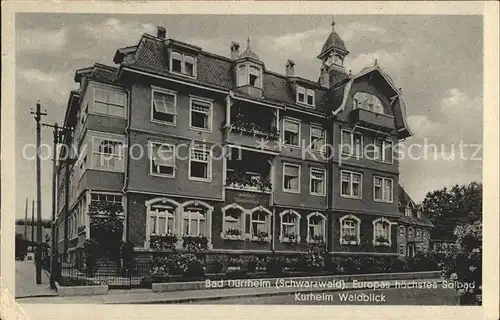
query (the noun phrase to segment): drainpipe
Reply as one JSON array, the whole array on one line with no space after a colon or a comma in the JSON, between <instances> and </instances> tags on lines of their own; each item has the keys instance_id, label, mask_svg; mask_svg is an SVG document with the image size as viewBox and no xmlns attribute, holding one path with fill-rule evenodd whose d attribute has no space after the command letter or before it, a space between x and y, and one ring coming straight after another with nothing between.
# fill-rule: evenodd
<instances>
[{"instance_id":1,"label":"drainpipe","mask_svg":"<svg viewBox=\"0 0 500 320\"><path fill-rule=\"evenodd\" d=\"M124 204L125 224L124 229L125 237L125 241L129 242L129 220L128 199L126 190L128 189L128 173L130 165L130 125L131 103L131 90L124 88L127 93L127 125L125 129L127 148L126 147L127 153L123 155L125 156L124 181L124 185L122 189L122 192L124 196Z\"/></svg>"},{"instance_id":2,"label":"drainpipe","mask_svg":"<svg viewBox=\"0 0 500 320\"><path fill-rule=\"evenodd\" d=\"M327 186L331 186L327 190L327 222L328 222L326 230L327 236L327 251L332 251L333 232L334 230L332 223L334 222L333 215L333 192L336 192L333 190L334 174L334 163L333 158L336 151L334 143L334 123L336 119L335 115L327 118L326 133L328 137L328 142L333 146L333 151L329 148L326 150L330 153L327 156L327 171L328 175L327 182Z\"/></svg>"}]
</instances>

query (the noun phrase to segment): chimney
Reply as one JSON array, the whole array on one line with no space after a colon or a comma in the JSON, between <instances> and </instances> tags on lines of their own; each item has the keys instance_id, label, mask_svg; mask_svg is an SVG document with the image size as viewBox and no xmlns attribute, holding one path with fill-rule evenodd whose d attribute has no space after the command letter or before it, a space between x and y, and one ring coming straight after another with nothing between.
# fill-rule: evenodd
<instances>
[{"instance_id":1,"label":"chimney","mask_svg":"<svg viewBox=\"0 0 500 320\"><path fill-rule=\"evenodd\" d=\"M157 37L161 39L165 39L166 37L166 29L164 27L160 26L158 26L157 29Z\"/></svg>"},{"instance_id":2,"label":"chimney","mask_svg":"<svg viewBox=\"0 0 500 320\"><path fill-rule=\"evenodd\" d=\"M240 55L239 50L240 45L236 42L232 41L231 43L230 50L231 59L236 60L239 56Z\"/></svg>"},{"instance_id":3,"label":"chimney","mask_svg":"<svg viewBox=\"0 0 500 320\"><path fill-rule=\"evenodd\" d=\"M295 64L293 60L288 59L286 65L286 76L289 77L293 77L295 75L294 70L294 66Z\"/></svg>"}]
</instances>

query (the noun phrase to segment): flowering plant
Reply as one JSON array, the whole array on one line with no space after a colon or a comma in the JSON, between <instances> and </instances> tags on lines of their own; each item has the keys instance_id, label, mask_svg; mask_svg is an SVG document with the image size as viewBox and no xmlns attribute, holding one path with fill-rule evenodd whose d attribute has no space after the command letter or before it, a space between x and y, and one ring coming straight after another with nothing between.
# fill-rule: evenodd
<instances>
[{"instance_id":1,"label":"flowering plant","mask_svg":"<svg viewBox=\"0 0 500 320\"><path fill-rule=\"evenodd\" d=\"M168 234L164 235L151 235L150 238L150 248L157 250L175 250L176 244L178 240L177 236L173 234Z\"/></svg>"},{"instance_id":2,"label":"flowering plant","mask_svg":"<svg viewBox=\"0 0 500 320\"><path fill-rule=\"evenodd\" d=\"M182 239L183 241L183 248L184 248L191 252L194 252L208 249L208 238L202 235L198 236L186 235L184 235Z\"/></svg>"}]
</instances>

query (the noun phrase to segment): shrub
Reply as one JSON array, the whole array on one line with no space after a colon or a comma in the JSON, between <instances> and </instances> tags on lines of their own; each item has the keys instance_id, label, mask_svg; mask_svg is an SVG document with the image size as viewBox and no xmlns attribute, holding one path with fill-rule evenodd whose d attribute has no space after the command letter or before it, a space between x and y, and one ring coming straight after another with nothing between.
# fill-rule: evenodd
<instances>
[{"instance_id":1,"label":"shrub","mask_svg":"<svg viewBox=\"0 0 500 320\"><path fill-rule=\"evenodd\" d=\"M59 284L62 286L86 286L101 285L105 285L108 283L104 281L99 281L84 279L86 278L66 277L61 277L59 280Z\"/></svg>"},{"instance_id":2,"label":"shrub","mask_svg":"<svg viewBox=\"0 0 500 320\"><path fill-rule=\"evenodd\" d=\"M184 248L191 252L203 251L208 249L208 238L204 236L196 236L184 235L183 238L183 248Z\"/></svg>"},{"instance_id":3,"label":"shrub","mask_svg":"<svg viewBox=\"0 0 500 320\"><path fill-rule=\"evenodd\" d=\"M265 259L254 256L252 256L248 259L247 263L247 267L248 271L252 273L266 269L266 263Z\"/></svg>"},{"instance_id":4,"label":"shrub","mask_svg":"<svg viewBox=\"0 0 500 320\"><path fill-rule=\"evenodd\" d=\"M266 269L269 274L275 276L282 276L284 272L284 257L280 256L272 255L267 261Z\"/></svg>"},{"instance_id":5,"label":"shrub","mask_svg":"<svg viewBox=\"0 0 500 320\"><path fill-rule=\"evenodd\" d=\"M454 247L443 257L443 261L440 265L443 271L443 276L448 279L464 284L468 284L466 289L462 288L458 289L459 301L461 305L482 305L482 220L478 220L473 223L459 226L455 229L454 234L457 239Z\"/></svg>"},{"instance_id":6,"label":"shrub","mask_svg":"<svg viewBox=\"0 0 500 320\"><path fill-rule=\"evenodd\" d=\"M175 250L176 245L177 241L178 240L176 235L170 234L166 234L168 235L151 235L150 238L150 248L157 250Z\"/></svg>"},{"instance_id":7,"label":"shrub","mask_svg":"<svg viewBox=\"0 0 500 320\"><path fill-rule=\"evenodd\" d=\"M192 254L184 254L176 253L165 258L158 257L154 259L151 268L151 276L154 278L164 278L170 275L181 275L191 280L201 279L204 278L206 270L202 262L198 259Z\"/></svg>"}]
</instances>

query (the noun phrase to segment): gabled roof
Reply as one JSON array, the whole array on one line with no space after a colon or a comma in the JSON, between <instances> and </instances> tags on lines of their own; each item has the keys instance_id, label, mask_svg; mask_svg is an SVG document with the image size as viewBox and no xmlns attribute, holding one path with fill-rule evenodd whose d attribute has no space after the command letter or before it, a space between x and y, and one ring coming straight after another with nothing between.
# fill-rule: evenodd
<instances>
[{"instance_id":1,"label":"gabled roof","mask_svg":"<svg viewBox=\"0 0 500 320\"><path fill-rule=\"evenodd\" d=\"M434 226L430 220L425 214L425 213L421 211L421 206L415 204L415 203L401 185L398 184L398 202L399 210L401 214L398 220L403 223L420 226L428 227L432 228ZM412 216L406 216L405 211L406 207L410 207L412 210ZM420 210L420 218L417 217L416 212Z\"/></svg>"},{"instance_id":2,"label":"gabled roof","mask_svg":"<svg viewBox=\"0 0 500 320\"><path fill-rule=\"evenodd\" d=\"M401 123L397 122L398 130L405 133L402 135L406 137L413 135L406 121L406 105L400 90L396 86L392 78L376 63L372 66L363 68L360 72L355 75L349 75L349 81L340 84L335 88L330 90L343 90L343 95L339 106L333 111L333 115L336 115L345 109L346 103L352 88L353 83L361 78L373 73L378 73L386 82L394 92L394 99L396 99L393 104L394 109L393 109L397 119L402 119Z\"/></svg>"}]
</instances>

